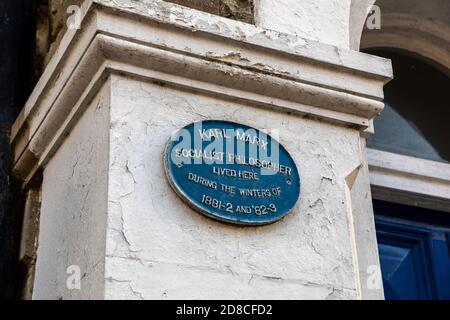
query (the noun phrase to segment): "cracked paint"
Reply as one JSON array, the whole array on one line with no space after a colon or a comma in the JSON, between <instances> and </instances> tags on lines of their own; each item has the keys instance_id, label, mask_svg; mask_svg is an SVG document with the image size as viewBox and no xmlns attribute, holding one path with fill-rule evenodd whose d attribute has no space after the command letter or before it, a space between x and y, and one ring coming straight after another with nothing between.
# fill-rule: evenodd
<instances>
[{"instance_id":1,"label":"cracked paint","mask_svg":"<svg viewBox=\"0 0 450 320\"><path fill-rule=\"evenodd\" d=\"M122 232L126 234L126 242L120 245L120 237L108 236L106 272L107 277L116 274L131 281L134 290L148 299L165 297L176 298L183 294L182 287L189 286L197 298L201 298L201 288L211 286L220 287L216 297L229 297L246 291L255 298L264 297L264 291L258 292L259 286L280 288L280 298L295 288L304 297L339 298L355 295L352 253L348 244L348 221L342 216L344 185L338 178L349 170L348 163L341 160L359 152L359 133L350 129L298 117L289 117L272 111L253 108L173 89L122 77L114 77L112 81L113 88L111 119L116 125L111 128L110 204L109 216L112 221L123 219ZM189 209L171 190L163 173L162 160L163 149L171 132L190 122L205 118L219 118L246 123L258 127L281 129L281 141L296 158L304 181L309 181L302 191L303 198L296 206L293 214L277 224L255 229L236 228L210 220ZM111 296L124 288L109 282L108 289ZM238 59L238 55L226 54L225 58ZM230 281L234 284L221 287L222 281ZM121 198L127 189L133 193ZM315 290L307 293L312 283ZM137 296L128 289L131 298ZM314 198L318 191L321 198ZM181 280L176 274L184 275ZM131 248L141 248L137 252Z\"/></svg>"},{"instance_id":2,"label":"cracked paint","mask_svg":"<svg viewBox=\"0 0 450 320\"><path fill-rule=\"evenodd\" d=\"M241 298L353 299L360 296L357 278L358 269L351 230L353 223L347 214L350 201L347 192L349 174L361 163L360 133L354 129L322 121L309 116L302 117L204 93L173 86L160 80L149 81L112 73L103 88L94 99L63 144L48 164L44 174L41 243L38 254L35 297L85 298L84 297L149 299L166 298L228 299ZM243 123L253 127L280 130L280 140L297 162L303 182L301 199L289 216L273 225L256 228L238 228L203 217L186 206L172 191L165 177L162 162L164 148L172 132L191 122L204 119L221 119ZM241 40L289 52L303 52L318 44L291 34L285 34L203 14L158 1L114 1L100 0L103 4L145 16L151 14L151 20L166 23L177 23L177 27L193 32L214 33L219 31L228 42ZM249 52L237 49L216 52L208 47L201 51L213 66L218 59L217 70L233 76L238 75L224 66L234 64L271 73L284 71L265 61L254 61ZM64 267L79 263L84 275L82 285L88 289L78 293L66 292ZM317 58L344 64L343 50L317 46ZM183 45L186 50L198 54L192 44ZM162 41L161 46L176 49L172 44ZM337 82L334 74L331 80Z\"/></svg>"}]
</instances>

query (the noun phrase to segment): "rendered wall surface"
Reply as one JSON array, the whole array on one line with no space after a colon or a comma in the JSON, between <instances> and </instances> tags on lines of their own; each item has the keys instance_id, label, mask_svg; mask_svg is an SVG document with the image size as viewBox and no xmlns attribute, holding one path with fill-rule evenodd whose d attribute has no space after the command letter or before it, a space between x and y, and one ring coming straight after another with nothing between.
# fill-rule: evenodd
<instances>
[{"instance_id":1,"label":"rendered wall surface","mask_svg":"<svg viewBox=\"0 0 450 320\"><path fill-rule=\"evenodd\" d=\"M382 109L382 87L391 77L390 61L302 37L209 14L163 1L95 0L84 3L82 28L67 32L13 128L11 137L15 158L14 172L28 185L43 172L41 215L33 298L60 299L339 299L383 299L382 287L368 288L369 266L379 270L364 141L373 119ZM260 129L279 130L279 140L296 161L302 181L301 197L291 214L275 224L262 227L237 227L211 220L192 210L171 190L163 169L164 148L172 132L192 122L207 119L234 121ZM81 288L70 288L73 272L73 265L80 268Z\"/></svg>"},{"instance_id":2,"label":"rendered wall surface","mask_svg":"<svg viewBox=\"0 0 450 320\"><path fill-rule=\"evenodd\" d=\"M46 167L42 187L42 200L39 243L38 247L33 299L102 299L104 290L104 271L107 206L107 199L109 136L109 88L107 84L89 106L70 135ZM81 273L81 290L68 290L67 283L73 273L69 266L79 266Z\"/></svg>"},{"instance_id":3,"label":"rendered wall surface","mask_svg":"<svg viewBox=\"0 0 450 320\"><path fill-rule=\"evenodd\" d=\"M349 47L349 29L351 0L304 0L300 1L294 0L257 0L255 7L257 24L266 28L280 31L315 40L340 47Z\"/></svg>"},{"instance_id":4,"label":"rendered wall surface","mask_svg":"<svg viewBox=\"0 0 450 320\"><path fill-rule=\"evenodd\" d=\"M359 165L359 133L353 130L299 117L243 105L121 77L114 77L112 81L111 146L109 181L109 199L106 274L106 298L180 299L227 299L339 299L356 298L355 267L353 263L351 228L346 209L345 177ZM291 153L298 165L302 181L301 199L291 214L278 223L266 227L248 228L231 226L206 218L190 209L171 189L165 177L162 158L165 145L173 131L188 123L204 119L222 119L241 122L257 128L279 129L281 142Z\"/></svg>"},{"instance_id":5,"label":"rendered wall surface","mask_svg":"<svg viewBox=\"0 0 450 320\"><path fill-rule=\"evenodd\" d=\"M37 78L43 70L42 70L49 61L57 48L67 27L67 21L69 17L73 16L75 6L80 6L83 2L88 0L41 0L36 4L37 16L37 21L35 69ZM250 23L254 22L253 0L165 0L165 1L174 3L213 14ZM150 0L136 0L142 2Z\"/></svg>"}]
</instances>

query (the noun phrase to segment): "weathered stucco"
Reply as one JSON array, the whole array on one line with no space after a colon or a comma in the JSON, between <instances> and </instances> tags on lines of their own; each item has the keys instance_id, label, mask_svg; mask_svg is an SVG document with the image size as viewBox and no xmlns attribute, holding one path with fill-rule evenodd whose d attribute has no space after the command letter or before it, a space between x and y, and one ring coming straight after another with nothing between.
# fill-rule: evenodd
<instances>
[{"instance_id":1,"label":"weathered stucco","mask_svg":"<svg viewBox=\"0 0 450 320\"><path fill-rule=\"evenodd\" d=\"M362 252L375 252L376 246L365 155L361 133L381 110L382 87L392 74L388 61L350 50L212 15L162 1L98 0L82 8L87 13L79 30L71 30L61 39L61 44L12 129L12 143L15 154L15 171L26 186L43 169L41 224L34 297L49 298L255 298L342 299L383 298L381 289L366 293L365 278L368 265L379 263ZM302 180L302 197L290 216L273 225L256 228L234 227L210 220L191 210L172 191L163 173L163 148L173 130L200 119L225 119L244 123L254 127L280 130L280 139L298 164ZM79 265L83 276L80 290L68 290L66 269L71 265Z\"/></svg>"},{"instance_id":2,"label":"weathered stucco","mask_svg":"<svg viewBox=\"0 0 450 320\"><path fill-rule=\"evenodd\" d=\"M304 0L300 1L296 0L255 0L255 18L256 24L265 28L280 31L291 34L344 48L351 48L355 50L359 50L359 42L368 11L376 0Z\"/></svg>"},{"instance_id":3,"label":"weathered stucco","mask_svg":"<svg viewBox=\"0 0 450 320\"><path fill-rule=\"evenodd\" d=\"M49 162L45 169L42 187L42 203L40 221L40 228L33 299L102 299L104 295L104 273L107 202L108 160L109 154L109 87L107 83L92 102L54 158ZM82 290L68 290L67 281L73 284L70 276L75 275L69 266L79 266Z\"/></svg>"},{"instance_id":4,"label":"weathered stucco","mask_svg":"<svg viewBox=\"0 0 450 320\"><path fill-rule=\"evenodd\" d=\"M87 109L70 135L48 164L44 172L43 197L37 269L33 298L54 299L94 298L121 299L353 299L361 296L359 271L364 277L365 271L357 269L358 254L355 239L354 213L359 214L357 222L367 223L367 201L360 201L359 197L367 199L368 181L363 179L355 189L355 180L349 183L350 176L364 164L360 146L360 135L357 130L181 90L122 76L112 76ZM171 189L164 174L162 160L164 147L172 132L190 122L203 119L223 119L242 122L255 127L280 130L280 140L290 152L298 165L302 179L302 196L292 213L275 225L253 228L233 227L207 218L191 210ZM71 265L79 266L82 274L81 290L68 290L66 284L68 277L66 270ZM361 241L359 250L369 249Z\"/></svg>"},{"instance_id":5,"label":"weathered stucco","mask_svg":"<svg viewBox=\"0 0 450 320\"><path fill-rule=\"evenodd\" d=\"M249 23L254 23L262 27L341 47L358 50L362 30L369 8L376 0L306 0L301 1L295 0L164 0L166 1L192 8L228 18ZM56 49L66 28L66 21L69 16L67 9L70 5L80 5L84 0L47 0L38 6L39 13L37 24L38 28L37 37L37 72L41 72L41 68L46 65ZM135 4L144 3L151 3L153 0L137 0Z\"/></svg>"},{"instance_id":6,"label":"weathered stucco","mask_svg":"<svg viewBox=\"0 0 450 320\"><path fill-rule=\"evenodd\" d=\"M35 70L38 77L45 66L51 58L60 42L63 34L67 28L66 22L68 18L74 12L67 12L68 6L80 6L84 0L41 0L37 5L37 12L36 55ZM164 0L166 1L178 4L217 15L249 23L254 23L253 0ZM145 0L136 0L138 1L145 2Z\"/></svg>"},{"instance_id":7,"label":"weathered stucco","mask_svg":"<svg viewBox=\"0 0 450 320\"><path fill-rule=\"evenodd\" d=\"M285 114L247 106L137 81L130 78L114 77L112 81L111 120L111 145L106 273L106 298L176 299L181 298L230 298L269 299L273 298L322 299L356 298L358 293L350 234L351 226L346 214L345 177L359 165L359 135L357 131ZM291 153L299 167L303 183L301 199L291 214L282 221L270 226L255 228L232 227L203 217L184 204L171 189L164 175L162 160L164 147L172 132L188 123L204 119L222 119L241 122L259 128L280 129L280 140Z\"/></svg>"},{"instance_id":8,"label":"weathered stucco","mask_svg":"<svg viewBox=\"0 0 450 320\"><path fill-rule=\"evenodd\" d=\"M348 48L349 46L349 19L351 0L304 0L300 1L294 0L259 0L255 3L256 17L256 24L266 28L280 31L338 46Z\"/></svg>"}]
</instances>

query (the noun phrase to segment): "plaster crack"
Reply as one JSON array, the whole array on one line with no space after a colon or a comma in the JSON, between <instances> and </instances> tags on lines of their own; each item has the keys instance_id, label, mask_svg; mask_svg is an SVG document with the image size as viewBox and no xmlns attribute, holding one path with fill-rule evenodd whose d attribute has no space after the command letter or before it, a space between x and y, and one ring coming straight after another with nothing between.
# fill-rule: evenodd
<instances>
[{"instance_id":1,"label":"plaster crack","mask_svg":"<svg viewBox=\"0 0 450 320\"><path fill-rule=\"evenodd\" d=\"M81 155L79 155L76 160L74 164L72 166L72 170L71 177L69 178L73 178L75 171L76 168L81 157Z\"/></svg>"},{"instance_id":2,"label":"plaster crack","mask_svg":"<svg viewBox=\"0 0 450 320\"><path fill-rule=\"evenodd\" d=\"M136 296L141 300L145 300L142 293L134 289L131 283L131 280L129 283L129 287L134 296Z\"/></svg>"},{"instance_id":3,"label":"plaster crack","mask_svg":"<svg viewBox=\"0 0 450 320\"><path fill-rule=\"evenodd\" d=\"M129 165L129 161L127 159L126 164L126 169L127 171L131 176L134 182L134 184L137 184L136 180L134 176L134 174L130 169Z\"/></svg>"},{"instance_id":4,"label":"plaster crack","mask_svg":"<svg viewBox=\"0 0 450 320\"><path fill-rule=\"evenodd\" d=\"M320 197L319 199L317 199L314 203L309 205L309 209L310 207L311 209L317 207L319 205L323 206L321 205L323 205L323 201Z\"/></svg>"}]
</instances>

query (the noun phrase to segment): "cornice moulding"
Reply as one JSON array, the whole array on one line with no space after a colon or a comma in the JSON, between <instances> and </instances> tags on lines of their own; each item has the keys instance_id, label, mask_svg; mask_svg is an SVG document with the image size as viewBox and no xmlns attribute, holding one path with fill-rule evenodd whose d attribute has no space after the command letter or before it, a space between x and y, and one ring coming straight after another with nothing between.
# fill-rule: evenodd
<instances>
[{"instance_id":1,"label":"cornice moulding","mask_svg":"<svg viewBox=\"0 0 450 320\"><path fill-rule=\"evenodd\" d=\"M14 170L17 176L26 183L32 178L38 168L43 167L57 149L78 119L91 99L112 74L127 75L205 94L209 94L229 100L320 119L364 130L370 126L372 120L383 108L383 85L391 78L392 70L388 60L348 50L342 49L263 29L244 23L212 15L161 1L138 2L129 0L115 1L85 1L82 8L83 18L80 30L68 30L45 71L12 128L11 140L14 152Z\"/></svg>"}]
</instances>

